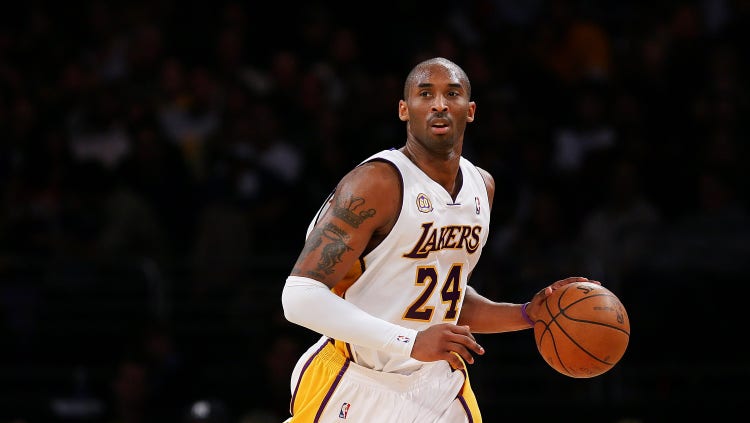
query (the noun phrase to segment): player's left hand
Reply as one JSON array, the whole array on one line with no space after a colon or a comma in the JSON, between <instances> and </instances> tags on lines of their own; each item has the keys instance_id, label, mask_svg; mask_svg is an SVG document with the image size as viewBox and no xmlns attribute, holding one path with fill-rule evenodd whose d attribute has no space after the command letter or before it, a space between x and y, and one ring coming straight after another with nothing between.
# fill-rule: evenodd
<instances>
[{"instance_id":1,"label":"player's left hand","mask_svg":"<svg viewBox=\"0 0 750 423\"><path fill-rule=\"evenodd\" d=\"M543 304L545 299L555 290L565 285L575 282L588 282L600 285L602 284L598 281L589 279L585 277L569 277L555 282L539 291L534 295L526 309L526 312L532 320L536 320L537 313L539 309Z\"/></svg>"}]
</instances>

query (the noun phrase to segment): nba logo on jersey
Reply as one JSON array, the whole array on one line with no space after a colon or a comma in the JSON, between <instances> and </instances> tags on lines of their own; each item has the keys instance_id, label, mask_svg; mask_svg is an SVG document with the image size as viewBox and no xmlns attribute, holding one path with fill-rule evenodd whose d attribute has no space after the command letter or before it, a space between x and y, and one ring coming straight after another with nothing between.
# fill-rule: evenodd
<instances>
[{"instance_id":1,"label":"nba logo on jersey","mask_svg":"<svg viewBox=\"0 0 750 423\"><path fill-rule=\"evenodd\" d=\"M350 404L348 403L343 403L340 410L339 417L339 418L344 419L346 419L348 414L348 411L350 407Z\"/></svg>"},{"instance_id":2,"label":"nba logo on jersey","mask_svg":"<svg viewBox=\"0 0 750 423\"><path fill-rule=\"evenodd\" d=\"M480 201L478 197L475 197L475 211L478 216L480 213Z\"/></svg>"},{"instance_id":3,"label":"nba logo on jersey","mask_svg":"<svg viewBox=\"0 0 750 423\"><path fill-rule=\"evenodd\" d=\"M406 336L402 335L398 335L396 339L399 342L405 343L409 343L410 342L410 338Z\"/></svg>"}]
</instances>

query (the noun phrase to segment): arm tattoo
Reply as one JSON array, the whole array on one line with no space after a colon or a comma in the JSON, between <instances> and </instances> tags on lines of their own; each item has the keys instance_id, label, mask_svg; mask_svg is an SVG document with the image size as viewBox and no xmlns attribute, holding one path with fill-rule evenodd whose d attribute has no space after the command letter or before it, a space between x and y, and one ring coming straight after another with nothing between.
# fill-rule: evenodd
<instances>
[{"instance_id":1,"label":"arm tattoo","mask_svg":"<svg viewBox=\"0 0 750 423\"><path fill-rule=\"evenodd\" d=\"M369 209L358 212L355 211L364 204L365 200L361 197L352 196L349 200L341 200L334 204L332 210L333 215L343 220L356 228L366 219L375 215L375 209Z\"/></svg>"},{"instance_id":2,"label":"arm tattoo","mask_svg":"<svg viewBox=\"0 0 750 423\"><path fill-rule=\"evenodd\" d=\"M310 235L310 239L303 250L302 255L306 256L313 251L317 249L323 244L324 240L328 240L327 244L323 246L320 259L317 266L317 270L326 274L330 274L334 272L333 267L338 263L342 261L340 257L347 251L353 250L344 242L349 237L342 229L335 225L328 223L316 230ZM321 274L316 271L308 272L313 276L318 276Z\"/></svg>"}]
</instances>

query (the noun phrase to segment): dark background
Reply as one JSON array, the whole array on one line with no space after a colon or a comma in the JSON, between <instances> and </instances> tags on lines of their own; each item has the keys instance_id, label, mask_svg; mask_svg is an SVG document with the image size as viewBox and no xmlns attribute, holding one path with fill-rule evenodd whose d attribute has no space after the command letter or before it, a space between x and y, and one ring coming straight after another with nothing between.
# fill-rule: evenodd
<instances>
[{"instance_id":1,"label":"dark background","mask_svg":"<svg viewBox=\"0 0 750 423\"><path fill-rule=\"evenodd\" d=\"M626 356L610 371L594 379L570 379L551 370L538 355L530 331L479 337L487 352L470 370L485 421L675 422L685 418L717 421L722 414L740 412L749 395L745 292L750 256L748 208L748 77L750 2L739 0L642 2L563 0L360 3L141 0L128 2L12 2L0 14L0 422L190 422L191 405L205 400L206 421L276 423L287 417L291 366L316 335L283 320L279 293L303 242L305 227L326 195L345 172L378 149L403 145L405 134L396 112L406 74L420 59L440 55L461 64L472 81L478 116L466 133L465 156L494 174L497 185L490 240L471 282L481 293L501 301L523 302L546 284L572 274L599 279L622 300L630 315L632 335Z\"/></svg>"}]
</instances>

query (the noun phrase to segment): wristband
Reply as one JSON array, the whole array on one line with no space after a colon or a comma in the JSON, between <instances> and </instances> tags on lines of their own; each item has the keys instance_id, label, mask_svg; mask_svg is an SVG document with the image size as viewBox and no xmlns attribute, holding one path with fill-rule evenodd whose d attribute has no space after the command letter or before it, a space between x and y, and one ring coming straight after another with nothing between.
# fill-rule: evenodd
<instances>
[{"instance_id":1,"label":"wristband","mask_svg":"<svg viewBox=\"0 0 750 423\"><path fill-rule=\"evenodd\" d=\"M527 306L531 303L529 302L525 302L521 307L521 314L525 321L531 325L532 327L534 326L534 322L528 315L526 311Z\"/></svg>"}]
</instances>

